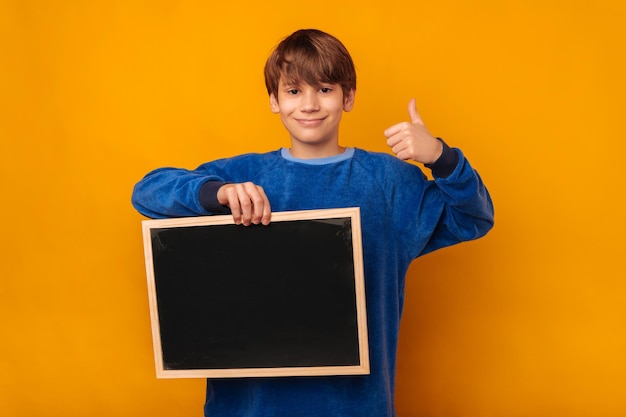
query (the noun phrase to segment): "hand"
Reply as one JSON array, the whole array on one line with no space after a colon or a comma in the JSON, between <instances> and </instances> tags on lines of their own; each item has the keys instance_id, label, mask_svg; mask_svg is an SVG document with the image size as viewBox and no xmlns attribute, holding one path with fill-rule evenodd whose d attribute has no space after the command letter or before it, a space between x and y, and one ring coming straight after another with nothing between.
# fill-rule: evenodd
<instances>
[{"instance_id":1,"label":"hand","mask_svg":"<svg viewBox=\"0 0 626 417\"><path fill-rule=\"evenodd\" d=\"M429 164L435 162L441 155L443 148L441 142L431 135L424 124L415 106L415 99L411 99L409 103L408 110L411 122L402 122L390 127L383 132L387 139L387 145L391 147L393 152L399 159L406 160L410 159L420 163Z\"/></svg>"},{"instance_id":2,"label":"hand","mask_svg":"<svg viewBox=\"0 0 626 417\"><path fill-rule=\"evenodd\" d=\"M240 183L226 184L219 188L217 195L219 203L230 208L235 224L242 224L246 226L253 224L258 224L269 225L271 217L271 210L269 201L262 187L250 182Z\"/></svg>"}]
</instances>

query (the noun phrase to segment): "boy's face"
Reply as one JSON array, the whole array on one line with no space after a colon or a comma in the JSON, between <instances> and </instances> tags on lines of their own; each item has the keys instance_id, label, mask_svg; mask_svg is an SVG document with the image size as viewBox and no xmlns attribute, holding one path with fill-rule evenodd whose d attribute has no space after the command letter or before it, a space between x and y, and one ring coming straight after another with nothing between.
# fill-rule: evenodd
<instances>
[{"instance_id":1,"label":"boy's face","mask_svg":"<svg viewBox=\"0 0 626 417\"><path fill-rule=\"evenodd\" d=\"M307 84L290 85L281 78L277 95L270 94L270 104L272 112L279 114L284 125L290 135L293 149L308 150L312 152L311 156L319 156L319 150L337 150L339 124L343 111L350 111L354 103L354 89L345 98L340 84L322 83L314 86Z\"/></svg>"}]
</instances>

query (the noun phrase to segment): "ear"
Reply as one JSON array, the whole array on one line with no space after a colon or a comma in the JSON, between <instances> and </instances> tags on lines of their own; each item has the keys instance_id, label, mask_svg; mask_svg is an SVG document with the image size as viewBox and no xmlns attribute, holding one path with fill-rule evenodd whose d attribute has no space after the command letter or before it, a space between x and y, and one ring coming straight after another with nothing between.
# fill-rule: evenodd
<instances>
[{"instance_id":1,"label":"ear","mask_svg":"<svg viewBox=\"0 0 626 417\"><path fill-rule=\"evenodd\" d=\"M356 91L355 89L351 89L349 93L344 97L344 103L343 110L347 112L351 111L354 105Z\"/></svg>"},{"instance_id":2,"label":"ear","mask_svg":"<svg viewBox=\"0 0 626 417\"><path fill-rule=\"evenodd\" d=\"M270 103L270 107L272 112L276 114L279 113L279 104L277 99L273 93L269 95Z\"/></svg>"}]
</instances>

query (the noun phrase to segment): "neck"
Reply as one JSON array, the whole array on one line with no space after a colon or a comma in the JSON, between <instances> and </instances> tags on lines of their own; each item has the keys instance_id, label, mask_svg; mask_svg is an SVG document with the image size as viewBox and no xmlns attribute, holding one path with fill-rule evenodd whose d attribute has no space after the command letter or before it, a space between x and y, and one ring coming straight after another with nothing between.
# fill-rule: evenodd
<instances>
[{"instance_id":1,"label":"neck","mask_svg":"<svg viewBox=\"0 0 626 417\"><path fill-rule=\"evenodd\" d=\"M341 154L345 151L345 147L340 146L336 143L328 144L330 145L320 146L319 144L311 145L299 143L292 141L292 146L290 150L290 153L293 157L301 159L315 159L331 157Z\"/></svg>"}]
</instances>

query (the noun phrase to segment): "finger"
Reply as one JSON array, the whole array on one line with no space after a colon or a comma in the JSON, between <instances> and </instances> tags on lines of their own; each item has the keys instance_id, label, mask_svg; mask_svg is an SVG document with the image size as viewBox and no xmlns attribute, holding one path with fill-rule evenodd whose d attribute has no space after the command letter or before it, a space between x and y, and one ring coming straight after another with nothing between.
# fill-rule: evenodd
<instances>
[{"instance_id":1,"label":"finger","mask_svg":"<svg viewBox=\"0 0 626 417\"><path fill-rule=\"evenodd\" d=\"M250 221L250 214L252 205L243 185L241 184L233 184L229 186L227 194L228 198L228 207L230 208L234 223L248 225Z\"/></svg>"},{"instance_id":2,"label":"finger","mask_svg":"<svg viewBox=\"0 0 626 417\"><path fill-rule=\"evenodd\" d=\"M254 209L254 204L255 194L256 188L253 183L244 183L242 184L237 184L238 197L238 201L240 206L241 216L241 223L246 226L250 225L253 221Z\"/></svg>"},{"instance_id":3,"label":"finger","mask_svg":"<svg viewBox=\"0 0 626 417\"><path fill-rule=\"evenodd\" d=\"M226 196L226 205L230 208L234 223L236 224L240 224L242 220L242 214L239 199L239 195L237 189L237 185L229 184L223 188Z\"/></svg>"},{"instance_id":4,"label":"finger","mask_svg":"<svg viewBox=\"0 0 626 417\"><path fill-rule=\"evenodd\" d=\"M392 149L392 152L400 159L405 159L407 158L401 156L406 153L406 151L408 148L407 144L403 142L399 142L399 143L395 145Z\"/></svg>"},{"instance_id":5,"label":"finger","mask_svg":"<svg viewBox=\"0 0 626 417\"><path fill-rule=\"evenodd\" d=\"M261 218L261 222L263 225L267 225L270 223L271 219L271 209L270 205L269 200L262 187L259 186L258 188L261 195L263 199L263 206Z\"/></svg>"},{"instance_id":6,"label":"finger","mask_svg":"<svg viewBox=\"0 0 626 417\"><path fill-rule=\"evenodd\" d=\"M406 122L402 122L394 125L386 129L383 133L385 137L389 138L400 132L402 129L402 125Z\"/></svg>"},{"instance_id":7,"label":"finger","mask_svg":"<svg viewBox=\"0 0 626 417\"><path fill-rule=\"evenodd\" d=\"M384 131L384 135L388 138L392 138L391 137L400 133L404 131L410 130L413 126L411 123L404 121L406 122L401 122L394 125L388 128Z\"/></svg>"},{"instance_id":8,"label":"finger","mask_svg":"<svg viewBox=\"0 0 626 417\"><path fill-rule=\"evenodd\" d=\"M387 145L392 148L402 141L402 135L395 134L387 139Z\"/></svg>"},{"instance_id":9,"label":"finger","mask_svg":"<svg viewBox=\"0 0 626 417\"><path fill-rule=\"evenodd\" d=\"M414 124L418 124L422 125L424 124L416 108L416 102L414 98L412 98L409 103L408 108L409 115L412 123Z\"/></svg>"},{"instance_id":10,"label":"finger","mask_svg":"<svg viewBox=\"0 0 626 417\"><path fill-rule=\"evenodd\" d=\"M396 157L401 160L406 160L410 159L410 153L407 151L401 151L396 154Z\"/></svg>"},{"instance_id":11,"label":"finger","mask_svg":"<svg viewBox=\"0 0 626 417\"><path fill-rule=\"evenodd\" d=\"M244 184L245 189L248 196L252 204L251 209L251 223L258 224L262 222L265 212L265 206L269 204L269 202L263 190L263 188L250 182Z\"/></svg>"}]
</instances>

